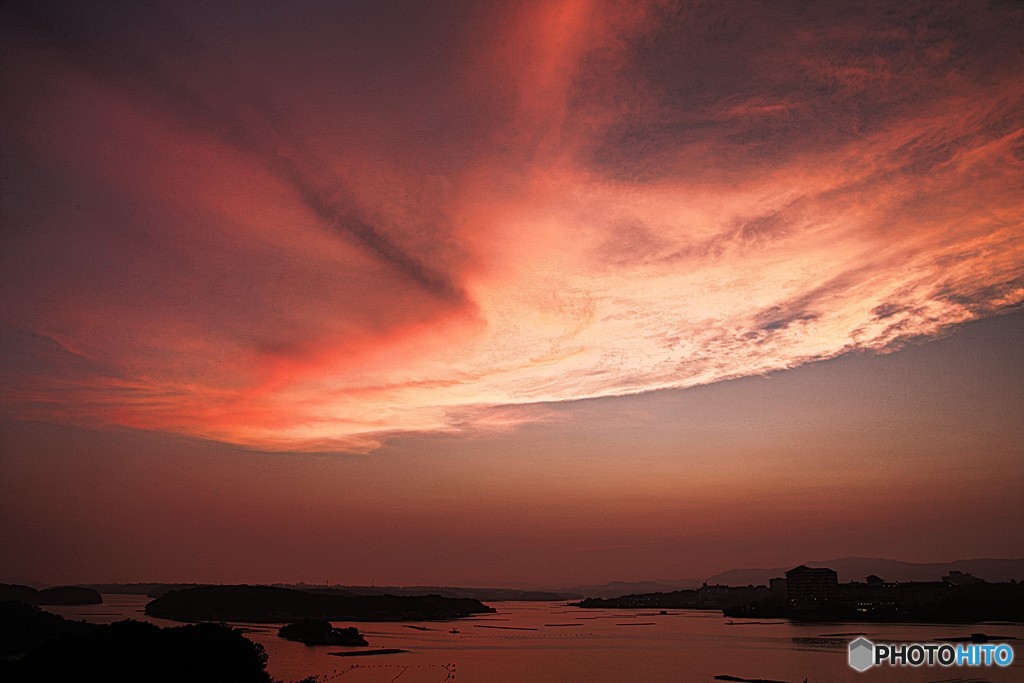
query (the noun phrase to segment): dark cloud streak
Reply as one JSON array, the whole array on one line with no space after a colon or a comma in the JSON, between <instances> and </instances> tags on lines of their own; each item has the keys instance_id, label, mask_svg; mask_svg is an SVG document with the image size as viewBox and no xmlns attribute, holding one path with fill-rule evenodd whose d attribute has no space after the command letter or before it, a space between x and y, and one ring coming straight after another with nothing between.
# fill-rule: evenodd
<instances>
[{"instance_id":1,"label":"dark cloud streak","mask_svg":"<svg viewBox=\"0 0 1024 683\"><path fill-rule=\"evenodd\" d=\"M380 261L438 297L460 304L464 295L450 277L430 267L398 245L386 232L360 217L354 201L338 201L347 194L339 177L331 177L332 192L326 193L300 167L310 163L323 167L286 127L284 112L264 95L256 95L239 68L223 56L208 48L168 9L157 3L115 3L108 5L49 5L43 1L9 5L20 21L58 48L64 55L97 78L114 83L136 94L146 92L163 110L173 112L176 120L260 159L268 170L292 187L304 204L340 237L360 245ZM230 88L235 104L223 96L221 104L191 83L197 79L210 87ZM292 158L279 151L285 145L307 161ZM176 66L169 65L168 57L176 57ZM173 54L183 49L185 55Z\"/></svg>"}]
</instances>

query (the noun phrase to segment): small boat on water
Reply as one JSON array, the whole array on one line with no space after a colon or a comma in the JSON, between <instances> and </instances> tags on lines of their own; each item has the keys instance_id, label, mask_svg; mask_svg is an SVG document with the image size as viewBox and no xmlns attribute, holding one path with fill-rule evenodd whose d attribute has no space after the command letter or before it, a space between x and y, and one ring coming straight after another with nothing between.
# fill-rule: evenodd
<instances>
[{"instance_id":1,"label":"small boat on water","mask_svg":"<svg viewBox=\"0 0 1024 683\"><path fill-rule=\"evenodd\" d=\"M454 634L458 634L461 632L456 628L452 628L449 632L449 633Z\"/></svg>"}]
</instances>

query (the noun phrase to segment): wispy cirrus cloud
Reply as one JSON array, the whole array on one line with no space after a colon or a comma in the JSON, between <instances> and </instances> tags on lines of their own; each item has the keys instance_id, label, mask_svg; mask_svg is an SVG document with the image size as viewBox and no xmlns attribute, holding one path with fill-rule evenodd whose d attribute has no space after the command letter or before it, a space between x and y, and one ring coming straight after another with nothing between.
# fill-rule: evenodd
<instances>
[{"instance_id":1,"label":"wispy cirrus cloud","mask_svg":"<svg viewBox=\"0 0 1024 683\"><path fill-rule=\"evenodd\" d=\"M531 404L683 387L780 369L858 349L886 351L1024 302L1024 153L1024 68L1017 45L1024 16L1016 6L959 7L758 3L655 3L641 7L599 1L371 11L357 7L271 8L229 17L207 8L48 11L37 3L8 9L3 87L13 105L5 108L4 303L4 408L8 415L172 431L273 450L373 449L389 432L496 429L541 417Z\"/></svg>"}]
</instances>

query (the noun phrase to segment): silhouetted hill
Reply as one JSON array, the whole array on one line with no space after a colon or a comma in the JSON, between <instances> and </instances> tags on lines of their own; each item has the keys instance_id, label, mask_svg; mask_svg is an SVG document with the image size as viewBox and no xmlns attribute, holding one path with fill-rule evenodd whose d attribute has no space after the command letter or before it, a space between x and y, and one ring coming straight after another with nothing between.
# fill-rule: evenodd
<instances>
[{"instance_id":1,"label":"silhouetted hill","mask_svg":"<svg viewBox=\"0 0 1024 683\"><path fill-rule=\"evenodd\" d=\"M162 629L154 625L135 621L122 621L107 626L68 621L25 604L7 602L0 604L0 651L8 655L25 653L20 657L7 661L0 659L0 680L12 683L48 681L84 681L172 683L187 681L198 683L220 683L224 681L243 683L273 683L265 668L267 656L261 646L243 637L239 631L220 624L201 624Z\"/></svg>"},{"instance_id":2,"label":"silhouetted hill","mask_svg":"<svg viewBox=\"0 0 1024 683\"><path fill-rule=\"evenodd\" d=\"M188 583L176 583L135 582L131 583L100 583L80 584L81 586L93 589L103 594L119 594L146 595L150 597L157 597L169 591L187 587L192 587L206 584Z\"/></svg>"},{"instance_id":3,"label":"silhouetted hill","mask_svg":"<svg viewBox=\"0 0 1024 683\"><path fill-rule=\"evenodd\" d=\"M146 593L148 597L154 598L158 598L172 591L203 586L208 584L184 583L186 584L157 584Z\"/></svg>"},{"instance_id":4,"label":"silhouetted hill","mask_svg":"<svg viewBox=\"0 0 1024 683\"><path fill-rule=\"evenodd\" d=\"M466 598L446 598L438 595L418 596L352 596L310 592L276 587L239 585L235 586L205 586L172 591L148 603L145 610L147 615L183 621L222 621L285 622L311 618L360 621L429 620L450 619L495 611L477 600Z\"/></svg>"},{"instance_id":5,"label":"silhouetted hill","mask_svg":"<svg viewBox=\"0 0 1024 683\"><path fill-rule=\"evenodd\" d=\"M934 581L953 570L961 571L992 582L1002 582L1024 579L1024 559L984 559L962 560L946 563L912 563L880 558L847 557L833 560L804 562L807 567L828 567L837 571L839 582L862 581L873 574L890 581L904 582L909 581ZM706 581L710 584L739 585L767 585L770 578L783 576L785 572L802 563L795 563L789 566L772 568L735 569L712 576Z\"/></svg>"},{"instance_id":6,"label":"silhouetted hill","mask_svg":"<svg viewBox=\"0 0 1024 683\"><path fill-rule=\"evenodd\" d=\"M92 589L76 586L63 586L44 589L39 591L27 586L4 584L0 584L0 601L12 600L34 605L68 605L101 604L103 599L98 592Z\"/></svg>"},{"instance_id":7,"label":"silhouetted hill","mask_svg":"<svg viewBox=\"0 0 1024 683\"><path fill-rule=\"evenodd\" d=\"M38 592L36 605L75 605L98 604L103 603L101 594L92 589L78 586L63 586L44 589Z\"/></svg>"},{"instance_id":8,"label":"silhouetted hill","mask_svg":"<svg viewBox=\"0 0 1024 683\"><path fill-rule=\"evenodd\" d=\"M91 588L103 594L124 594L145 595L154 587L162 584L146 583L89 583L80 585Z\"/></svg>"},{"instance_id":9,"label":"silhouetted hill","mask_svg":"<svg viewBox=\"0 0 1024 683\"><path fill-rule=\"evenodd\" d=\"M0 584L27 586L38 590L47 587L49 584L39 581L34 578L27 577L23 575L6 576L0 577Z\"/></svg>"}]
</instances>

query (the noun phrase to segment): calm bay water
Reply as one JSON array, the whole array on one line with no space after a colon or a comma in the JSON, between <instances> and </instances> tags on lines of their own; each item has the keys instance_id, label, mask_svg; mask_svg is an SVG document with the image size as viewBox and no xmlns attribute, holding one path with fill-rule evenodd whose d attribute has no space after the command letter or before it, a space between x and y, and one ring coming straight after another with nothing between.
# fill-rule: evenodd
<instances>
[{"instance_id":1,"label":"calm bay water","mask_svg":"<svg viewBox=\"0 0 1024 683\"><path fill-rule=\"evenodd\" d=\"M268 670L276 679L295 680L311 675L341 683L486 683L620 681L682 681L713 682L716 675L811 683L853 681L865 683L882 681L964 683L1024 681L1024 624L943 625L893 624L796 624L774 621L763 623L729 619L716 612L672 610L665 616L649 610L585 610L547 602L496 602L497 613L447 622L335 622L336 626L356 625L370 643L370 648L402 648L409 653L351 658L331 657L330 652L357 650L330 646L309 647L276 637L277 625L239 624L251 630L245 635L265 647L269 657ZM1010 668L879 668L859 674L847 667L847 644L858 632L877 642L922 642L969 635L972 631L1014 637L1015 662ZM45 608L66 617L104 624L129 617L166 626L178 623L147 617L142 611L148 599L144 596L104 595L104 605Z\"/></svg>"}]
</instances>

